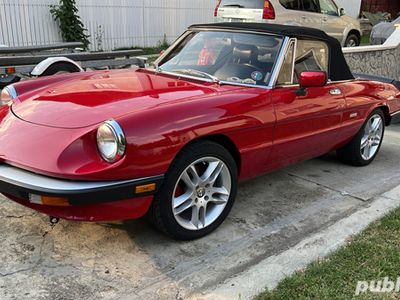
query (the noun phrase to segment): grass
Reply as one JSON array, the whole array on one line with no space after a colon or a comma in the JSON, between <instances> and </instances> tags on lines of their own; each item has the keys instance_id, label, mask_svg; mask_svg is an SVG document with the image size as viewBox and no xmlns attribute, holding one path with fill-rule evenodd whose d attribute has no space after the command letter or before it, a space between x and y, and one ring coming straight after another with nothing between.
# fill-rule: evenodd
<instances>
[{"instance_id":1,"label":"grass","mask_svg":"<svg viewBox=\"0 0 400 300\"><path fill-rule=\"evenodd\" d=\"M362 35L361 37L360 46L362 46L369 45L370 43L370 35Z\"/></svg>"},{"instance_id":2,"label":"grass","mask_svg":"<svg viewBox=\"0 0 400 300\"><path fill-rule=\"evenodd\" d=\"M169 44L165 42L163 43L159 43L159 45L155 47L135 47L119 48L114 50L126 50L141 49L143 50L143 54L140 55L159 55L161 52L162 51L166 50L169 46ZM151 64L159 57L157 56L153 57L149 57L147 60L147 64Z\"/></svg>"},{"instance_id":3,"label":"grass","mask_svg":"<svg viewBox=\"0 0 400 300\"><path fill-rule=\"evenodd\" d=\"M348 241L347 245L329 256L325 259L313 263L304 270L296 273L292 276L285 279L272 291L267 291L261 294L256 298L257 300L278 299L393 299L399 299L400 295L393 293L382 293L374 294L368 291L355 297L355 291L358 281L382 280L386 277L395 282L400 275L400 209L397 210L369 226L365 231Z\"/></svg>"},{"instance_id":4,"label":"grass","mask_svg":"<svg viewBox=\"0 0 400 300\"><path fill-rule=\"evenodd\" d=\"M167 49L170 45L167 40L165 33L162 41L158 41L157 46L153 47L137 47L137 46L121 48L113 49L116 50L127 50L142 49L143 51L143 55L147 55L160 54L160 52Z\"/></svg>"}]
</instances>

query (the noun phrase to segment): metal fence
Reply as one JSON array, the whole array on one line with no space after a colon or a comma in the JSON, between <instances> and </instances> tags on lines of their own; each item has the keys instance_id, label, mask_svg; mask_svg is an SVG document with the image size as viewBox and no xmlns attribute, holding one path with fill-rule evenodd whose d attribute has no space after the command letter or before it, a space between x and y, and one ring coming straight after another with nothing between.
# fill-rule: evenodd
<instances>
[{"instance_id":1,"label":"metal fence","mask_svg":"<svg viewBox=\"0 0 400 300\"><path fill-rule=\"evenodd\" d=\"M90 35L91 50L112 50L117 48L137 46L154 46L166 39L170 43L191 24L212 22L216 0L77 0L79 14ZM57 24L53 20L49 11L51 5L57 4L59 0L0 0L0 44L12 46L27 46L54 43L62 41Z\"/></svg>"}]
</instances>

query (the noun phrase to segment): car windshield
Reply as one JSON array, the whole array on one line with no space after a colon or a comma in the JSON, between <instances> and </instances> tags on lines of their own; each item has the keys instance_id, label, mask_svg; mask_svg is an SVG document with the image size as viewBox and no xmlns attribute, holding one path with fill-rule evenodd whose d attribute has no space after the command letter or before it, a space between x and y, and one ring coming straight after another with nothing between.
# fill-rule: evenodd
<instances>
[{"instance_id":1,"label":"car windshield","mask_svg":"<svg viewBox=\"0 0 400 300\"><path fill-rule=\"evenodd\" d=\"M223 32L206 31L202 32L191 32L174 48L170 50L165 58L158 62L158 71L163 72L169 72L216 81L226 81L234 83L250 84L255 85L267 85L269 81L274 65L282 43L282 37L270 35L230 32Z\"/></svg>"}]
</instances>

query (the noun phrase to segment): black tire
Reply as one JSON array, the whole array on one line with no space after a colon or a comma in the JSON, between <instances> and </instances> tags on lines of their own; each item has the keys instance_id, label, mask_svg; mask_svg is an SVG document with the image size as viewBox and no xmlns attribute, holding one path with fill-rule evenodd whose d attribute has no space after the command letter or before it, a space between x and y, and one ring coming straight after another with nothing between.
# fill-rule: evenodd
<instances>
[{"instance_id":1,"label":"black tire","mask_svg":"<svg viewBox=\"0 0 400 300\"><path fill-rule=\"evenodd\" d=\"M54 75L58 73L67 73L80 72L80 69L76 66L70 63L62 62L57 62L59 63L55 63L48 67L40 76L40 77L45 76L49 76Z\"/></svg>"},{"instance_id":2,"label":"black tire","mask_svg":"<svg viewBox=\"0 0 400 300\"><path fill-rule=\"evenodd\" d=\"M341 148L336 151L338 159L343 162L350 165L357 166L366 166L370 164L374 160L376 156L379 152L383 140L385 128L385 119L383 111L380 109L376 109L369 115L366 121L355 137L347 144ZM374 115L379 115L381 118L383 126L382 127L382 136L380 140L380 143L374 155L369 159L364 159L361 152L361 141L364 135L367 124L371 119Z\"/></svg>"},{"instance_id":3,"label":"black tire","mask_svg":"<svg viewBox=\"0 0 400 300\"><path fill-rule=\"evenodd\" d=\"M225 219L229 213L233 205L236 196L238 175L237 166L231 154L222 146L214 142L203 140L188 145L180 152L174 160L165 176L162 186L155 196L151 207L148 213L148 217L157 228L175 239L182 240L190 240L199 238L208 234L215 230ZM231 191L226 205L217 219L209 225L201 229L191 230L185 228L178 223L173 214L172 201L172 197L176 186L182 173L186 170L186 168L196 161L206 157L214 157L222 161L228 169L231 177Z\"/></svg>"},{"instance_id":4,"label":"black tire","mask_svg":"<svg viewBox=\"0 0 400 300\"><path fill-rule=\"evenodd\" d=\"M360 39L356 34L350 33L346 39L345 43L345 47L350 47L359 46L360 44Z\"/></svg>"}]
</instances>

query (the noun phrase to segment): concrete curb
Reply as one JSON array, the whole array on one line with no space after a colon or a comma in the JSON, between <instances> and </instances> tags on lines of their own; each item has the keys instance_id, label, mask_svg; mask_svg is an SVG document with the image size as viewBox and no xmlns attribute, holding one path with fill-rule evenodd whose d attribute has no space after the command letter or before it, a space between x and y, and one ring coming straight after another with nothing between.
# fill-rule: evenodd
<instances>
[{"instance_id":1,"label":"concrete curb","mask_svg":"<svg viewBox=\"0 0 400 300\"><path fill-rule=\"evenodd\" d=\"M390 191L383 194L377 197L366 207L341 220L333 225L305 239L292 248L277 255L269 257L242 273L228 280L214 288L205 292L201 295L194 295L189 299L214 299L212 300L238 299L243 300L252 298L266 289L274 289L281 280L297 271L302 269L312 262L329 254L345 244L349 237L359 233L363 230L371 223L381 218L394 209L400 206L400 185Z\"/></svg>"}]
</instances>

